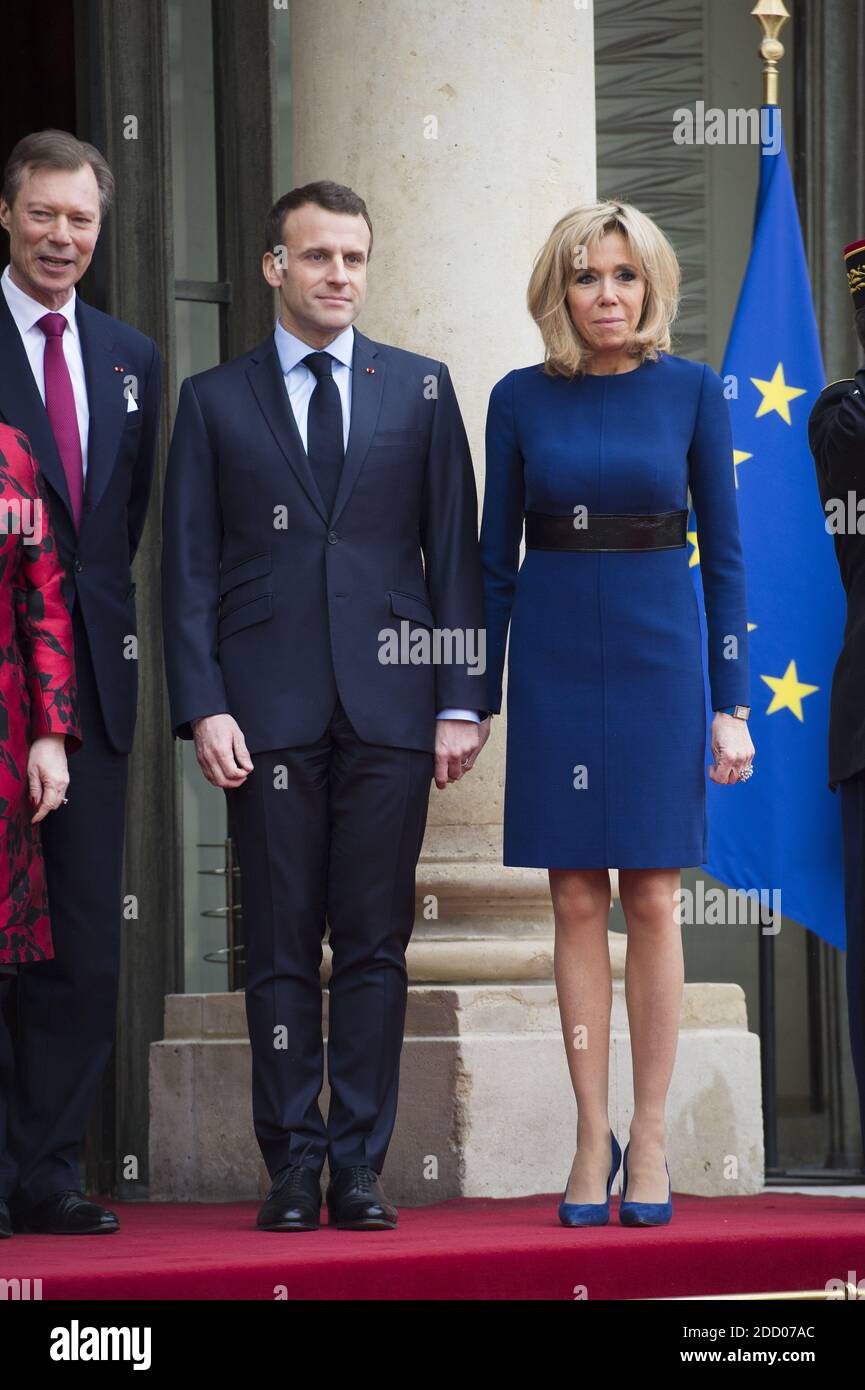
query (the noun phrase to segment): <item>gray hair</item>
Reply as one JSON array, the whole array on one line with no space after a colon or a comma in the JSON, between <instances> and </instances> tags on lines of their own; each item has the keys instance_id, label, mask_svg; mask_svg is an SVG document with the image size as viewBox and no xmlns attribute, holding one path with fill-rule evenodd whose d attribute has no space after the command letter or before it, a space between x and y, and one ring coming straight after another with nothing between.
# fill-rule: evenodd
<instances>
[{"instance_id":1,"label":"gray hair","mask_svg":"<svg viewBox=\"0 0 865 1390\"><path fill-rule=\"evenodd\" d=\"M14 147L5 165L0 195L9 207L13 207L25 175L33 169L49 169L75 171L89 164L96 179L99 197L100 221L104 220L111 206L115 183L110 167L100 152L91 144L79 140L70 133L62 130L48 129L24 136Z\"/></svg>"}]
</instances>

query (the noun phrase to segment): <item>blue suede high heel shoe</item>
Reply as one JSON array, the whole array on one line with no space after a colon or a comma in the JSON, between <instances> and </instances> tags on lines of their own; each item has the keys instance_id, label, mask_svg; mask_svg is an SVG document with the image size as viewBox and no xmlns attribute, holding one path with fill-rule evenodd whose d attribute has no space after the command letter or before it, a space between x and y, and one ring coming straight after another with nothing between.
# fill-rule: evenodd
<instances>
[{"instance_id":1,"label":"blue suede high heel shoe","mask_svg":"<svg viewBox=\"0 0 865 1390\"><path fill-rule=\"evenodd\" d=\"M568 1203L564 1200L567 1190L567 1185L558 1210L559 1220L565 1227L590 1226L600 1226L608 1223L610 1215L610 1192L622 1159L622 1151L611 1129L611 1167L607 1185L607 1197L605 1202L596 1204L584 1203Z\"/></svg>"},{"instance_id":2,"label":"blue suede high heel shoe","mask_svg":"<svg viewBox=\"0 0 865 1390\"><path fill-rule=\"evenodd\" d=\"M623 1169L623 1188L619 1211L620 1224L627 1226L655 1226L669 1224L672 1216L672 1190L666 1158L665 1163L668 1179L669 1193L666 1203L650 1203L628 1202L626 1197L628 1178L627 1158L630 1140L624 1150Z\"/></svg>"}]
</instances>

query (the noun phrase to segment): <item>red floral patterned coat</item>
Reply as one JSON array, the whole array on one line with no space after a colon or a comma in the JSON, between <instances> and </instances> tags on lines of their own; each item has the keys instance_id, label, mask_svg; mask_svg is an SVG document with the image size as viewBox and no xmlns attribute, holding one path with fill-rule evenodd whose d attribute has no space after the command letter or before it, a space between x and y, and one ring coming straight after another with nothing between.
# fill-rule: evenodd
<instances>
[{"instance_id":1,"label":"red floral patterned coat","mask_svg":"<svg viewBox=\"0 0 865 1390\"><path fill-rule=\"evenodd\" d=\"M17 964L51 959L53 952L39 825L33 825L27 778L29 744L44 734L64 733L67 756L81 745L71 617L60 586L64 576L50 523L44 488L26 436L0 423L0 962ZM49 814L63 815L62 806Z\"/></svg>"}]
</instances>

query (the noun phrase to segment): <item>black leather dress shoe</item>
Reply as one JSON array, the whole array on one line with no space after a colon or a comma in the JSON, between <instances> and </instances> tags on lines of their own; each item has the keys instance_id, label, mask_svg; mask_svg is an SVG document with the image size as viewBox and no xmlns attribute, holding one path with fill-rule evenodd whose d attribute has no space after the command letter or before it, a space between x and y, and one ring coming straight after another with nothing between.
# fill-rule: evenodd
<instances>
[{"instance_id":1,"label":"black leather dress shoe","mask_svg":"<svg viewBox=\"0 0 865 1390\"><path fill-rule=\"evenodd\" d=\"M318 1229L320 1225L321 1192L320 1175L317 1170L303 1164L293 1164L277 1173L270 1191L261 1206L256 1223L259 1229L274 1231L305 1231Z\"/></svg>"},{"instance_id":2,"label":"black leather dress shoe","mask_svg":"<svg viewBox=\"0 0 865 1390\"><path fill-rule=\"evenodd\" d=\"M340 1229L361 1230L393 1229L397 1223L397 1208L387 1201L381 1188L378 1173L366 1166L353 1166L336 1170L332 1173L326 1194L330 1225Z\"/></svg>"},{"instance_id":3,"label":"black leather dress shoe","mask_svg":"<svg viewBox=\"0 0 865 1390\"><path fill-rule=\"evenodd\" d=\"M63 1235L88 1235L113 1233L119 1229L119 1222L115 1213L95 1203L87 1201L81 1192L68 1190L54 1194L44 1201L21 1212L16 1222L16 1229L28 1232Z\"/></svg>"},{"instance_id":4,"label":"black leather dress shoe","mask_svg":"<svg viewBox=\"0 0 865 1390\"><path fill-rule=\"evenodd\" d=\"M9 1238L13 1235L9 1208L5 1200L0 1199L0 1239Z\"/></svg>"}]
</instances>

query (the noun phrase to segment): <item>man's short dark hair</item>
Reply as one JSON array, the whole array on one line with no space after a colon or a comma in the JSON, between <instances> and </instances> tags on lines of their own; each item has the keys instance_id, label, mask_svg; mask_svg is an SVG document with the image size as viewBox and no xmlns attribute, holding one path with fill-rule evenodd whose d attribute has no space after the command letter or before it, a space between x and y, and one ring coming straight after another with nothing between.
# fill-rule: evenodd
<instances>
[{"instance_id":1,"label":"man's short dark hair","mask_svg":"<svg viewBox=\"0 0 865 1390\"><path fill-rule=\"evenodd\" d=\"M297 187L279 198L268 215L265 232L265 250L274 252L276 247L283 244L283 228L286 215L307 204L313 204L329 211L351 215L361 215L366 222L370 233L369 255L372 249L373 229L367 208L363 199L348 187L328 180L323 180Z\"/></svg>"},{"instance_id":2,"label":"man's short dark hair","mask_svg":"<svg viewBox=\"0 0 865 1390\"><path fill-rule=\"evenodd\" d=\"M13 207L26 172L38 169L64 170L74 172L89 164L93 171L98 186L100 221L104 220L110 208L114 191L114 177L103 155L91 144L79 140L69 132L55 129L47 129L24 136L14 147L6 163L0 195L9 207Z\"/></svg>"}]
</instances>

